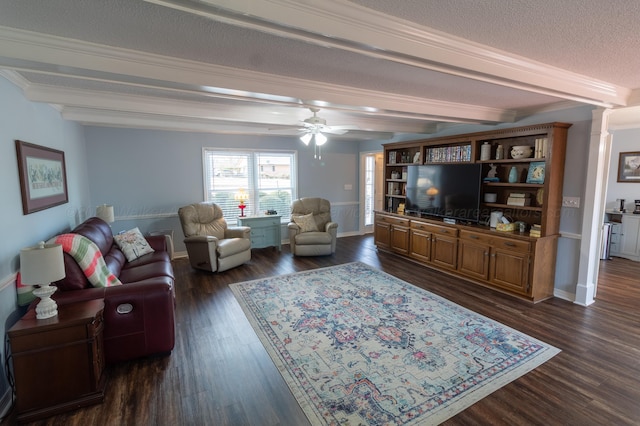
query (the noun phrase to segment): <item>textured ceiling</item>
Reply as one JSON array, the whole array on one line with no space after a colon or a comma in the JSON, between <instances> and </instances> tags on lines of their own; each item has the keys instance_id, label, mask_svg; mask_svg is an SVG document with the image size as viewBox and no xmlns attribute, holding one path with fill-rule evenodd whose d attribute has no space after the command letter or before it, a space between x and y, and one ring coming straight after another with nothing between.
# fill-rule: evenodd
<instances>
[{"instance_id":1,"label":"textured ceiling","mask_svg":"<svg viewBox=\"0 0 640 426\"><path fill-rule=\"evenodd\" d=\"M20 85L31 100L57 105L65 118L91 124L239 133L289 134L299 121L309 116L308 105L322 106L321 116L334 125L352 125L362 131L346 134L355 139L388 137L393 133L428 133L451 123L493 123L516 120L519 116L583 103L619 107L633 104L640 86L640 38L636 28L640 13L636 0L616 0L615 7L591 0L535 1L535 6L520 0L452 0L445 2L407 0L392 2L385 0L250 0L238 3L221 0L167 0L163 6L155 0L112 0L108 1L64 0L33 1L0 0L0 68L5 76Z\"/></svg>"}]
</instances>

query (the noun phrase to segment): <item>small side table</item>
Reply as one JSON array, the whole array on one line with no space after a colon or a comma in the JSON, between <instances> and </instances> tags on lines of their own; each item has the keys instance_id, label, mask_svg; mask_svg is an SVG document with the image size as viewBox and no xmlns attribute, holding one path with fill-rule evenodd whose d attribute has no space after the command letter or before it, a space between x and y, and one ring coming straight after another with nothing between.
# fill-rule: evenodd
<instances>
[{"instance_id":1,"label":"small side table","mask_svg":"<svg viewBox=\"0 0 640 426\"><path fill-rule=\"evenodd\" d=\"M247 226L251 227L251 242L252 248L261 248L273 246L281 251L281 215L262 215L260 216L252 216L238 217L238 224L241 226Z\"/></svg>"},{"instance_id":2,"label":"small side table","mask_svg":"<svg viewBox=\"0 0 640 426\"><path fill-rule=\"evenodd\" d=\"M41 320L36 319L35 310L28 311L8 332L12 352L16 391L16 403L17 417L20 422L28 422L103 401L106 378L104 371L103 330L103 315L104 303L102 299L98 299L59 306L58 316Z\"/></svg>"}]
</instances>

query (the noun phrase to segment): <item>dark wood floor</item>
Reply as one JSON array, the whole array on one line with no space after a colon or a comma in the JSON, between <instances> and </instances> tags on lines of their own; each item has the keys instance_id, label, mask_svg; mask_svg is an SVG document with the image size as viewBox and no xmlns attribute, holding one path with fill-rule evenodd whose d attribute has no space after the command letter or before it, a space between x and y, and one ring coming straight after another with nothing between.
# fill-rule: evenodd
<instances>
[{"instance_id":1,"label":"dark wood floor","mask_svg":"<svg viewBox=\"0 0 640 426\"><path fill-rule=\"evenodd\" d=\"M600 283L596 303L586 308L556 298L533 305L430 270L389 254L376 252L371 236L340 238L335 256L311 258L292 258L286 245L280 254L273 248L256 250L249 264L216 275L192 270L186 259L175 260L177 311L177 344L171 356L123 363L108 368L109 380L104 403L47 419L38 424L52 425L307 425L308 421L253 331L228 287L230 283L355 261L366 263L560 348L561 353L533 371L500 389L443 424L450 425L627 425L640 424L640 263L619 259L601 261ZM2 425L14 423L11 416Z\"/></svg>"}]
</instances>

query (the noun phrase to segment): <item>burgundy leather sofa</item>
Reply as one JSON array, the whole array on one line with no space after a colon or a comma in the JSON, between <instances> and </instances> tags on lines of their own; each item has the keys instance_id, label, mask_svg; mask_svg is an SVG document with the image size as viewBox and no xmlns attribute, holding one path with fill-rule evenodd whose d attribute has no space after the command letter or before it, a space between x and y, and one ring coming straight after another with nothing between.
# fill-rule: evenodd
<instances>
[{"instance_id":1,"label":"burgundy leather sofa","mask_svg":"<svg viewBox=\"0 0 640 426\"><path fill-rule=\"evenodd\" d=\"M69 254L64 253L66 277L52 284L58 287L52 298L56 300L59 307L69 303L104 298L104 346L106 363L112 363L157 354L167 354L172 351L175 341L175 316L174 275L164 236L151 236L145 237L154 251L128 263L126 257L114 241L110 226L99 218L93 217L80 224L71 232L85 236L94 242L100 250L110 271L116 275L123 284L104 288L96 288L91 285L74 259Z\"/></svg>"}]
</instances>

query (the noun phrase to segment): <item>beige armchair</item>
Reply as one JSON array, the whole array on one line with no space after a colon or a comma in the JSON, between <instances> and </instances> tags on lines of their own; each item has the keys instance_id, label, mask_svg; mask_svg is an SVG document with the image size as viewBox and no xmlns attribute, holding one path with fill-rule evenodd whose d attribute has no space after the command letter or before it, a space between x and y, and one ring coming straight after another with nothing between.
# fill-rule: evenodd
<instances>
[{"instance_id":1,"label":"beige armchair","mask_svg":"<svg viewBox=\"0 0 640 426\"><path fill-rule=\"evenodd\" d=\"M291 216L292 220L288 225L290 245L292 254L298 256L309 256L330 255L335 253L338 224L331 221L330 204L328 200L320 198L301 198L292 203Z\"/></svg>"},{"instance_id":2,"label":"beige armchair","mask_svg":"<svg viewBox=\"0 0 640 426\"><path fill-rule=\"evenodd\" d=\"M185 242L190 262L193 268L201 269L213 272L221 272L248 262L251 258L251 251L250 228L246 226L228 227L220 207L212 202L201 202L182 207L178 211L179 216L185 238Z\"/></svg>"}]
</instances>

